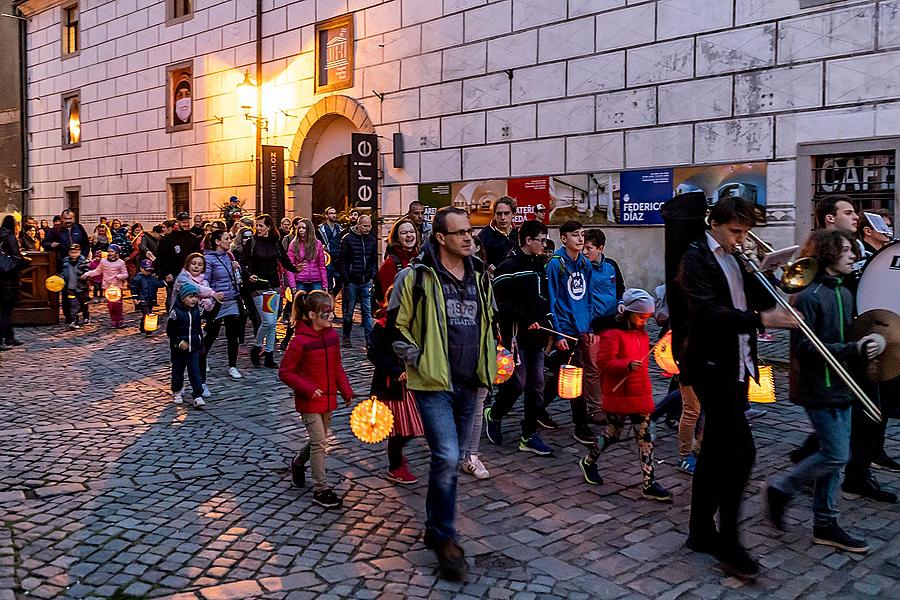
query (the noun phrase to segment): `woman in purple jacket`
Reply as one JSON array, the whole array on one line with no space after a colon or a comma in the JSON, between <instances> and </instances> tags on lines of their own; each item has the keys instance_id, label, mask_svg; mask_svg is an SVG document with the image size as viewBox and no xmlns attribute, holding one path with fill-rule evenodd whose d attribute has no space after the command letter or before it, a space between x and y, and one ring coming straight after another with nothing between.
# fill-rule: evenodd
<instances>
[{"instance_id":1,"label":"woman in purple jacket","mask_svg":"<svg viewBox=\"0 0 900 600\"><path fill-rule=\"evenodd\" d=\"M214 291L221 292L224 296L218 307L207 319L206 334L204 338L205 352L207 356L224 323L227 343L228 365L228 375L234 379L241 379L242 375L236 367L240 336L244 329L245 313L239 293L241 278L241 270L230 250L232 236L229 231L215 230L206 235L204 242L204 256L206 260L205 280Z\"/></svg>"}]
</instances>

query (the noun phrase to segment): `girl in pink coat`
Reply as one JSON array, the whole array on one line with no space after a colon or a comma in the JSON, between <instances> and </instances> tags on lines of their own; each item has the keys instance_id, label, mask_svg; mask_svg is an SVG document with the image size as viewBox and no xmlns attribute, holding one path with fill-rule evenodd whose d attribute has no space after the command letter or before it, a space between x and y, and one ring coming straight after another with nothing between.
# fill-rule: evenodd
<instances>
[{"instance_id":1,"label":"girl in pink coat","mask_svg":"<svg viewBox=\"0 0 900 600\"><path fill-rule=\"evenodd\" d=\"M128 274L126 263L119 257L120 248L115 244L111 244L107 250L107 256L101 260L97 267L85 273L81 278L86 279L99 275L101 276L101 286L105 295L108 288L116 286L123 290L127 288ZM110 318L110 325L114 328L124 328L123 307L121 296L115 301L108 301L107 306Z\"/></svg>"}]
</instances>

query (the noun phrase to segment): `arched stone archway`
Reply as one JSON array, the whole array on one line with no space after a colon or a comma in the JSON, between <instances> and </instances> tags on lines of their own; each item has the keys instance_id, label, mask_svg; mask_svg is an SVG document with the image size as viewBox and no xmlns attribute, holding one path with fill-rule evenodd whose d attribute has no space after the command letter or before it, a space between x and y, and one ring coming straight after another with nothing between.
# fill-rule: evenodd
<instances>
[{"instance_id":1,"label":"arched stone archway","mask_svg":"<svg viewBox=\"0 0 900 600\"><path fill-rule=\"evenodd\" d=\"M321 99L309 109L303 118L294 137L290 152L290 165L294 171L289 174L288 184L293 194L295 215L310 215L312 207L313 174L320 164L331 158L350 153L350 141L348 137L345 152L323 157L321 152L316 152L317 146L325 133L336 126L346 126L348 130L366 133L374 133L374 127L363 105L351 97L340 95L334 95Z\"/></svg>"}]
</instances>

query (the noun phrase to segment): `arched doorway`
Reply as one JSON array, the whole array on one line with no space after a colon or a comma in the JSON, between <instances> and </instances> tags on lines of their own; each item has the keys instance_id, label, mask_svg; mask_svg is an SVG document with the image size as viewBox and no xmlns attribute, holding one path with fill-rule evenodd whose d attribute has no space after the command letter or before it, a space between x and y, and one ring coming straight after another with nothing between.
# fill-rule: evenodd
<instances>
[{"instance_id":1,"label":"arched doorway","mask_svg":"<svg viewBox=\"0 0 900 600\"><path fill-rule=\"evenodd\" d=\"M319 220L329 206L334 207L340 212L347 210L348 186L348 176L349 160L347 155L341 155L330 160L319 168L313 175L312 196L312 212Z\"/></svg>"}]
</instances>

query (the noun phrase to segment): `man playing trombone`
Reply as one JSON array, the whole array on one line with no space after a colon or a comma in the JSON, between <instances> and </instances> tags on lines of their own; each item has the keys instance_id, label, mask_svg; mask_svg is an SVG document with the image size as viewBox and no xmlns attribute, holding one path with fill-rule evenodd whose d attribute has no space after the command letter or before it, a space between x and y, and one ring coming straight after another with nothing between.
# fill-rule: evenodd
<instances>
[{"instance_id":1,"label":"man playing trombone","mask_svg":"<svg viewBox=\"0 0 900 600\"><path fill-rule=\"evenodd\" d=\"M813 485L813 542L860 554L868 550L868 545L844 531L837 523L837 501L840 472L848 460L850 449L851 415L851 391L842 379L837 376L808 338L792 331L791 342L790 398L793 403L804 407L819 441L819 450L799 462L790 473L770 483L765 491L769 519L777 529L784 531L784 512L789 500L806 486ZM885 339L877 334L870 334L855 342L846 340L853 318L853 295L843 284L842 278L851 274L856 260L852 238L839 230L815 230L805 245L802 255L817 260L818 272L813 283L795 296L793 306L803 317L805 322L836 358L846 365L861 358L872 360L885 350Z\"/></svg>"},{"instance_id":2,"label":"man playing trombone","mask_svg":"<svg viewBox=\"0 0 900 600\"><path fill-rule=\"evenodd\" d=\"M693 479L690 524L687 546L694 551L714 554L728 570L750 577L758 572L758 565L742 546L738 534L738 523L743 493L755 460L755 444L744 412L749 379L758 377L756 354L756 333L759 328L793 328L798 323L786 310L773 308L773 297L766 297L765 289L740 265L743 261L742 246L756 221L753 204L741 199L724 197L709 212L710 230L701 238L692 243L682 258L676 279L687 307L688 333L680 364L682 383L693 386L706 417L704 436ZM713 518L719 512L718 532Z\"/></svg>"}]
</instances>

